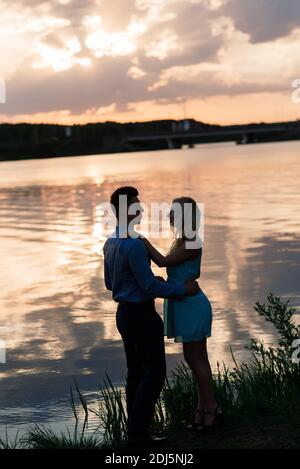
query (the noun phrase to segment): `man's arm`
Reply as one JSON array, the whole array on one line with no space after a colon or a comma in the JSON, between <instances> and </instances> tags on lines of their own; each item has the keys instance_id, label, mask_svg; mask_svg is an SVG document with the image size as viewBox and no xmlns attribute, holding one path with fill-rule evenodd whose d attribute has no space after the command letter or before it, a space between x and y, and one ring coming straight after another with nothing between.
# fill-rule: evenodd
<instances>
[{"instance_id":1,"label":"man's arm","mask_svg":"<svg viewBox=\"0 0 300 469\"><path fill-rule=\"evenodd\" d=\"M112 286L110 274L109 269L109 267L107 262L104 258L104 280L107 291L108 290L112 291Z\"/></svg>"},{"instance_id":2,"label":"man's arm","mask_svg":"<svg viewBox=\"0 0 300 469\"><path fill-rule=\"evenodd\" d=\"M109 267L106 256L107 247L105 243L103 250L104 256L104 280L107 291L108 290L112 291L112 285L110 273Z\"/></svg>"},{"instance_id":3,"label":"man's arm","mask_svg":"<svg viewBox=\"0 0 300 469\"><path fill-rule=\"evenodd\" d=\"M186 249L185 243L183 243L178 247L174 251L167 255L163 255L150 243L148 239L143 237L142 239L144 243L151 258L157 266L161 267L174 266L178 265L188 260L193 260L199 254L200 250L198 249Z\"/></svg>"},{"instance_id":4,"label":"man's arm","mask_svg":"<svg viewBox=\"0 0 300 469\"><path fill-rule=\"evenodd\" d=\"M141 289L148 295L153 298L159 297L166 298L175 297L182 298L187 294L187 290L184 284L163 282L157 279L154 275L150 267L147 250L142 240L138 239L133 243L128 252L128 261L132 272Z\"/></svg>"}]
</instances>

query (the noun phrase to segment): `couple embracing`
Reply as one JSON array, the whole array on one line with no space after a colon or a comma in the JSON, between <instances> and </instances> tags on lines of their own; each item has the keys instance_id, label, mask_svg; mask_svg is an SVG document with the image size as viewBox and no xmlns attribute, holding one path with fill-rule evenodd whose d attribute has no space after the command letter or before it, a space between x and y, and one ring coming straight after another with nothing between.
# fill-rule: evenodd
<instances>
[{"instance_id":1,"label":"couple embracing","mask_svg":"<svg viewBox=\"0 0 300 469\"><path fill-rule=\"evenodd\" d=\"M164 256L145 238L137 235L131 226L140 222L143 210L141 206L137 189L129 186L118 188L111 196L111 204L117 220L116 230L108 239L104 246L104 272L106 288L112 292L113 299L118 303L116 317L117 327L124 343L127 365L127 378L126 383L128 444L141 445L164 443L166 437L150 434L149 430L155 407L166 377L166 365L164 343L164 335L178 342L182 342L184 358L194 375L197 384L198 400L194 420L187 428L200 432L214 429L223 414L214 396L211 370L207 355L206 340L211 334L212 312L210 303L196 281L200 276L202 246L197 237L198 207L195 201L188 197L174 198L169 215L171 226L174 232L174 241L168 255ZM151 269L151 260L160 267L167 267L168 280L155 276ZM165 298L164 307L164 323L155 309L155 298ZM180 228L177 219L177 206L181 207ZM194 239L188 239L184 233L194 233ZM132 216L130 208L133 205L138 208ZM185 210L185 205L189 205L190 210Z\"/></svg>"}]
</instances>

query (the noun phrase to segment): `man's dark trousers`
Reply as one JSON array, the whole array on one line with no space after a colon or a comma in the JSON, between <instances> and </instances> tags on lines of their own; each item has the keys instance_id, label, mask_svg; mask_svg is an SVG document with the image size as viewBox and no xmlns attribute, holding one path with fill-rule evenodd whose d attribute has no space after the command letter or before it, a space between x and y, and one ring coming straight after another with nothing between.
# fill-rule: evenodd
<instances>
[{"instance_id":1,"label":"man's dark trousers","mask_svg":"<svg viewBox=\"0 0 300 469\"><path fill-rule=\"evenodd\" d=\"M166 374L166 366L164 345L163 322L155 308L154 300L140 303L119 303L116 317L117 323L117 327L122 337L126 354L128 374L127 375L126 389L128 422L128 437L141 438L147 437L151 420L153 416L156 403L162 389Z\"/></svg>"}]
</instances>

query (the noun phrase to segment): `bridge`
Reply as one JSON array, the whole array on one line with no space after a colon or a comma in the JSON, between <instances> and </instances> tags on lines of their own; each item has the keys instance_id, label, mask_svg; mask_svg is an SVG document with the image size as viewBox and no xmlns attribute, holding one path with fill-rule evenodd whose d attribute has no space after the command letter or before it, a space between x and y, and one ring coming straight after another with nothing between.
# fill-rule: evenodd
<instances>
[{"instance_id":1,"label":"bridge","mask_svg":"<svg viewBox=\"0 0 300 469\"><path fill-rule=\"evenodd\" d=\"M155 135L130 137L125 140L128 143L137 146L153 146L153 144L160 145L164 148L180 148L184 145L194 146L195 144L204 143L208 143L226 141L233 141L239 144L253 143L261 141L284 140L282 137L289 135L296 130L299 139L300 137L300 128L299 126L291 128L290 126L286 125L264 125L262 126L239 126L235 128L231 128L222 130L217 130L190 132L176 132L168 134L159 134Z\"/></svg>"}]
</instances>

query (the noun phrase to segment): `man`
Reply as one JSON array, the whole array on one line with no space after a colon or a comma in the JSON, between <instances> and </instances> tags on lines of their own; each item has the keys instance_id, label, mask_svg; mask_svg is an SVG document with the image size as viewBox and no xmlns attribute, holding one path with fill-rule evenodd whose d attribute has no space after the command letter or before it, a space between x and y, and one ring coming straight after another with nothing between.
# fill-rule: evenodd
<instances>
[{"instance_id":1,"label":"man","mask_svg":"<svg viewBox=\"0 0 300 469\"><path fill-rule=\"evenodd\" d=\"M187 295L193 295L199 292L199 287L196 281L190 281L185 284L172 284L155 277L150 267L150 261L147 250L142 240L137 237L130 225L140 223L142 210L138 196L138 190L132 187L127 186L118 188L111 196L111 204L115 213L117 221L116 231L106 242L104 246L104 262L105 284L107 289L112 291L113 299L118 303L116 319L118 329L123 339L128 369L126 388L128 423L128 443L133 444L157 443L163 439L149 435L149 427L154 413L155 405L162 389L166 373L166 369L162 320L155 309L154 299L158 297L167 298L182 298ZM133 204L137 204L137 209L133 215L132 213Z\"/></svg>"}]
</instances>

